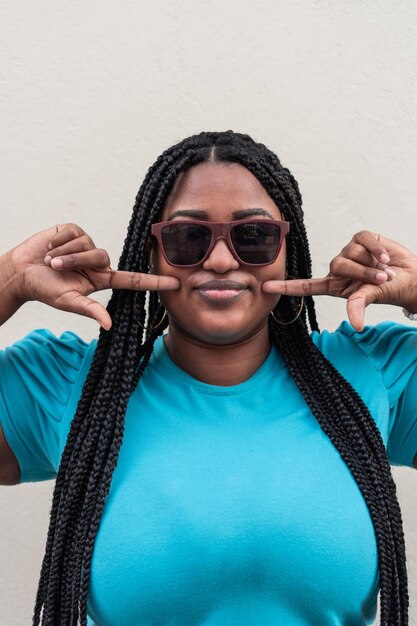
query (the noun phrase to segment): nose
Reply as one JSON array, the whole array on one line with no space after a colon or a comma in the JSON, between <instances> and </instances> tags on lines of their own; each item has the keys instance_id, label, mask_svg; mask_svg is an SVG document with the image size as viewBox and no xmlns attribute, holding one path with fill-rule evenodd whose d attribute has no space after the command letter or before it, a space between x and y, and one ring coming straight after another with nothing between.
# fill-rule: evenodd
<instances>
[{"instance_id":1,"label":"nose","mask_svg":"<svg viewBox=\"0 0 417 626\"><path fill-rule=\"evenodd\" d=\"M227 271L239 269L239 263L233 254L224 238L219 238L216 243L209 256L203 264L203 269L213 271L217 273L226 273Z\"/></svg>"}]
</instances>

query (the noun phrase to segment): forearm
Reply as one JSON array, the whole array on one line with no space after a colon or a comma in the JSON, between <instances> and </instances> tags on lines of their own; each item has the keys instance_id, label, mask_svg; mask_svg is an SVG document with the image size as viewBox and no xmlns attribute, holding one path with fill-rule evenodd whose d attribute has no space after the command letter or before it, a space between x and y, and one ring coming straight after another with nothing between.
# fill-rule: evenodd
<instances>
[{"instance_id":1,"label":"forearm","mask_svg":"<svg viewBox=\"0 0 417 626\"><path fill-rule=\"evenodd\" d=\"M24 302L17 294L17 281L16 276L10 257L10 253L8 252L0 256L0 325L4 324L20 307Z\"/></svg>"}]
</instances>

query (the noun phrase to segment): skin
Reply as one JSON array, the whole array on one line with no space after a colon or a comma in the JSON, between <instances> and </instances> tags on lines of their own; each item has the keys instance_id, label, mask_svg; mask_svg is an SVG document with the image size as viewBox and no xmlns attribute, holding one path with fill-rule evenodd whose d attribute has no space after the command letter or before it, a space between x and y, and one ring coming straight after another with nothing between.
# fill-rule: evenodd
<instances>
[{"instance_id":1,"label":"skin","mask_svg":"<svg viewBox=\"0 0 417 626\"><path fill-rule=\"evenodd\" d=\"M172 358L178 365L197 379L210 384L227 386L238 384L249 378L260 366L266 358L270 349L268 333L268 316L279 300L279 295L266 293L261 287L266 280L285 279L285 243L275 262L267 266L256 268L241 265L233 255L224 239L219 239L206 261L200 266L193 268L177 268L168 264L157 245L151 250L150 259L151 270L159 275L168 275L177 278L181 284L180 290L161 293L160 298L169 314L169 334L165 337L166 346ZM221 164L203 163L192 168L179 178L164 208L159 221L189 219L202 219L215 222L226 222L238 219L283 219L280 210L254 175L239 164ZM196 287L210 280L235 280L246 287L238 297L220 301L210 300ZM258 215L253 209L262 209L266 214Z\"/></svg>"}]
</instances>

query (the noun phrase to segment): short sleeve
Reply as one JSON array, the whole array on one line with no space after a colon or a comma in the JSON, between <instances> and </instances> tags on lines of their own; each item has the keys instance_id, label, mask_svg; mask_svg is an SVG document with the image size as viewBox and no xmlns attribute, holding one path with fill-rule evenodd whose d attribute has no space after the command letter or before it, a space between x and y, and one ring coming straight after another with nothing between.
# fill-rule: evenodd
<instances>
[{"instance_id":1,"label":"short sleeve","mask_svg":"<svg viewBox=\"0 0 417 626\"><path fill-rule=\"evenodd\" d=\"M372 326L367 326L362 332L358 332L345 322L340 326L344 333L350 336L357 346L370 362L380 377L387 392L390 412L387 452L391 464L412 467L414 457L417 452L417 328L392 322L385 322Z\"/></svg>"},{"instance_id":2,"label":"short sleeve","mask_svg":"<svg viewBox=\"0 0 417 626\"><path fill-rule=\"evenodd\" d=\"M66 331L58 337L46 329L35 329L20 340L0 351L0 422L6 439L17 459L21 470L20 482L39 481L55 478L59 464L61 454L60 445L60 431L62 418L87 352L90 345L71 331Z\"/></svg>"}]
</instances>

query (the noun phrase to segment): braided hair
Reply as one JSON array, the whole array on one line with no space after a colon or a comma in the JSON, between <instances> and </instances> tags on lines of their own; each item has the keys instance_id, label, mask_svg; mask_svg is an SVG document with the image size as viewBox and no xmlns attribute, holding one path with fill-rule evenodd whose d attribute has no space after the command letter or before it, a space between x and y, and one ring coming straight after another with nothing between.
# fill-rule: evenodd
<instances>
[{"instance_id":1,"label":"braided hair","mask_svg":"<svg viewBox=\"0 0 417 626\"><path fill-rule=\"evenodd\" d=\"M149 361L155 341L167 325L167 320L159 323L164 309L156 292L148 293L114 289L107 307L113 323L109 332L101 328L93 360L87 376L61 459L54 490L47 539L34 610L33 626L67 626L86 625L90 569L95 539L123 439L125 413L128 401ZM405 547L401 513L388 459L381 435L368 409L358 394L313 343L310 332L319 330L312 296L307 296L305 309L292 325L283 326L269 319L270 339L279 349L291 374L322 429L340 453L361 491L371 516L377 540L379 577L381 626L408 626L408 590ZM204 132L187 138L165 151L150 168L138 192L118 266L119 271L148 272L148 244L151 226L158 218L178 176L195 165L206 161L240 163L256 176L291 225L287 241L287 272L295 278L311 278L311 258L304 224L301 197L297 182L273 152L247 135L230 131L223 132ZM292 320L299 310L294 297L280 298L274 314Z\"/></svg>"}]
</instances>

